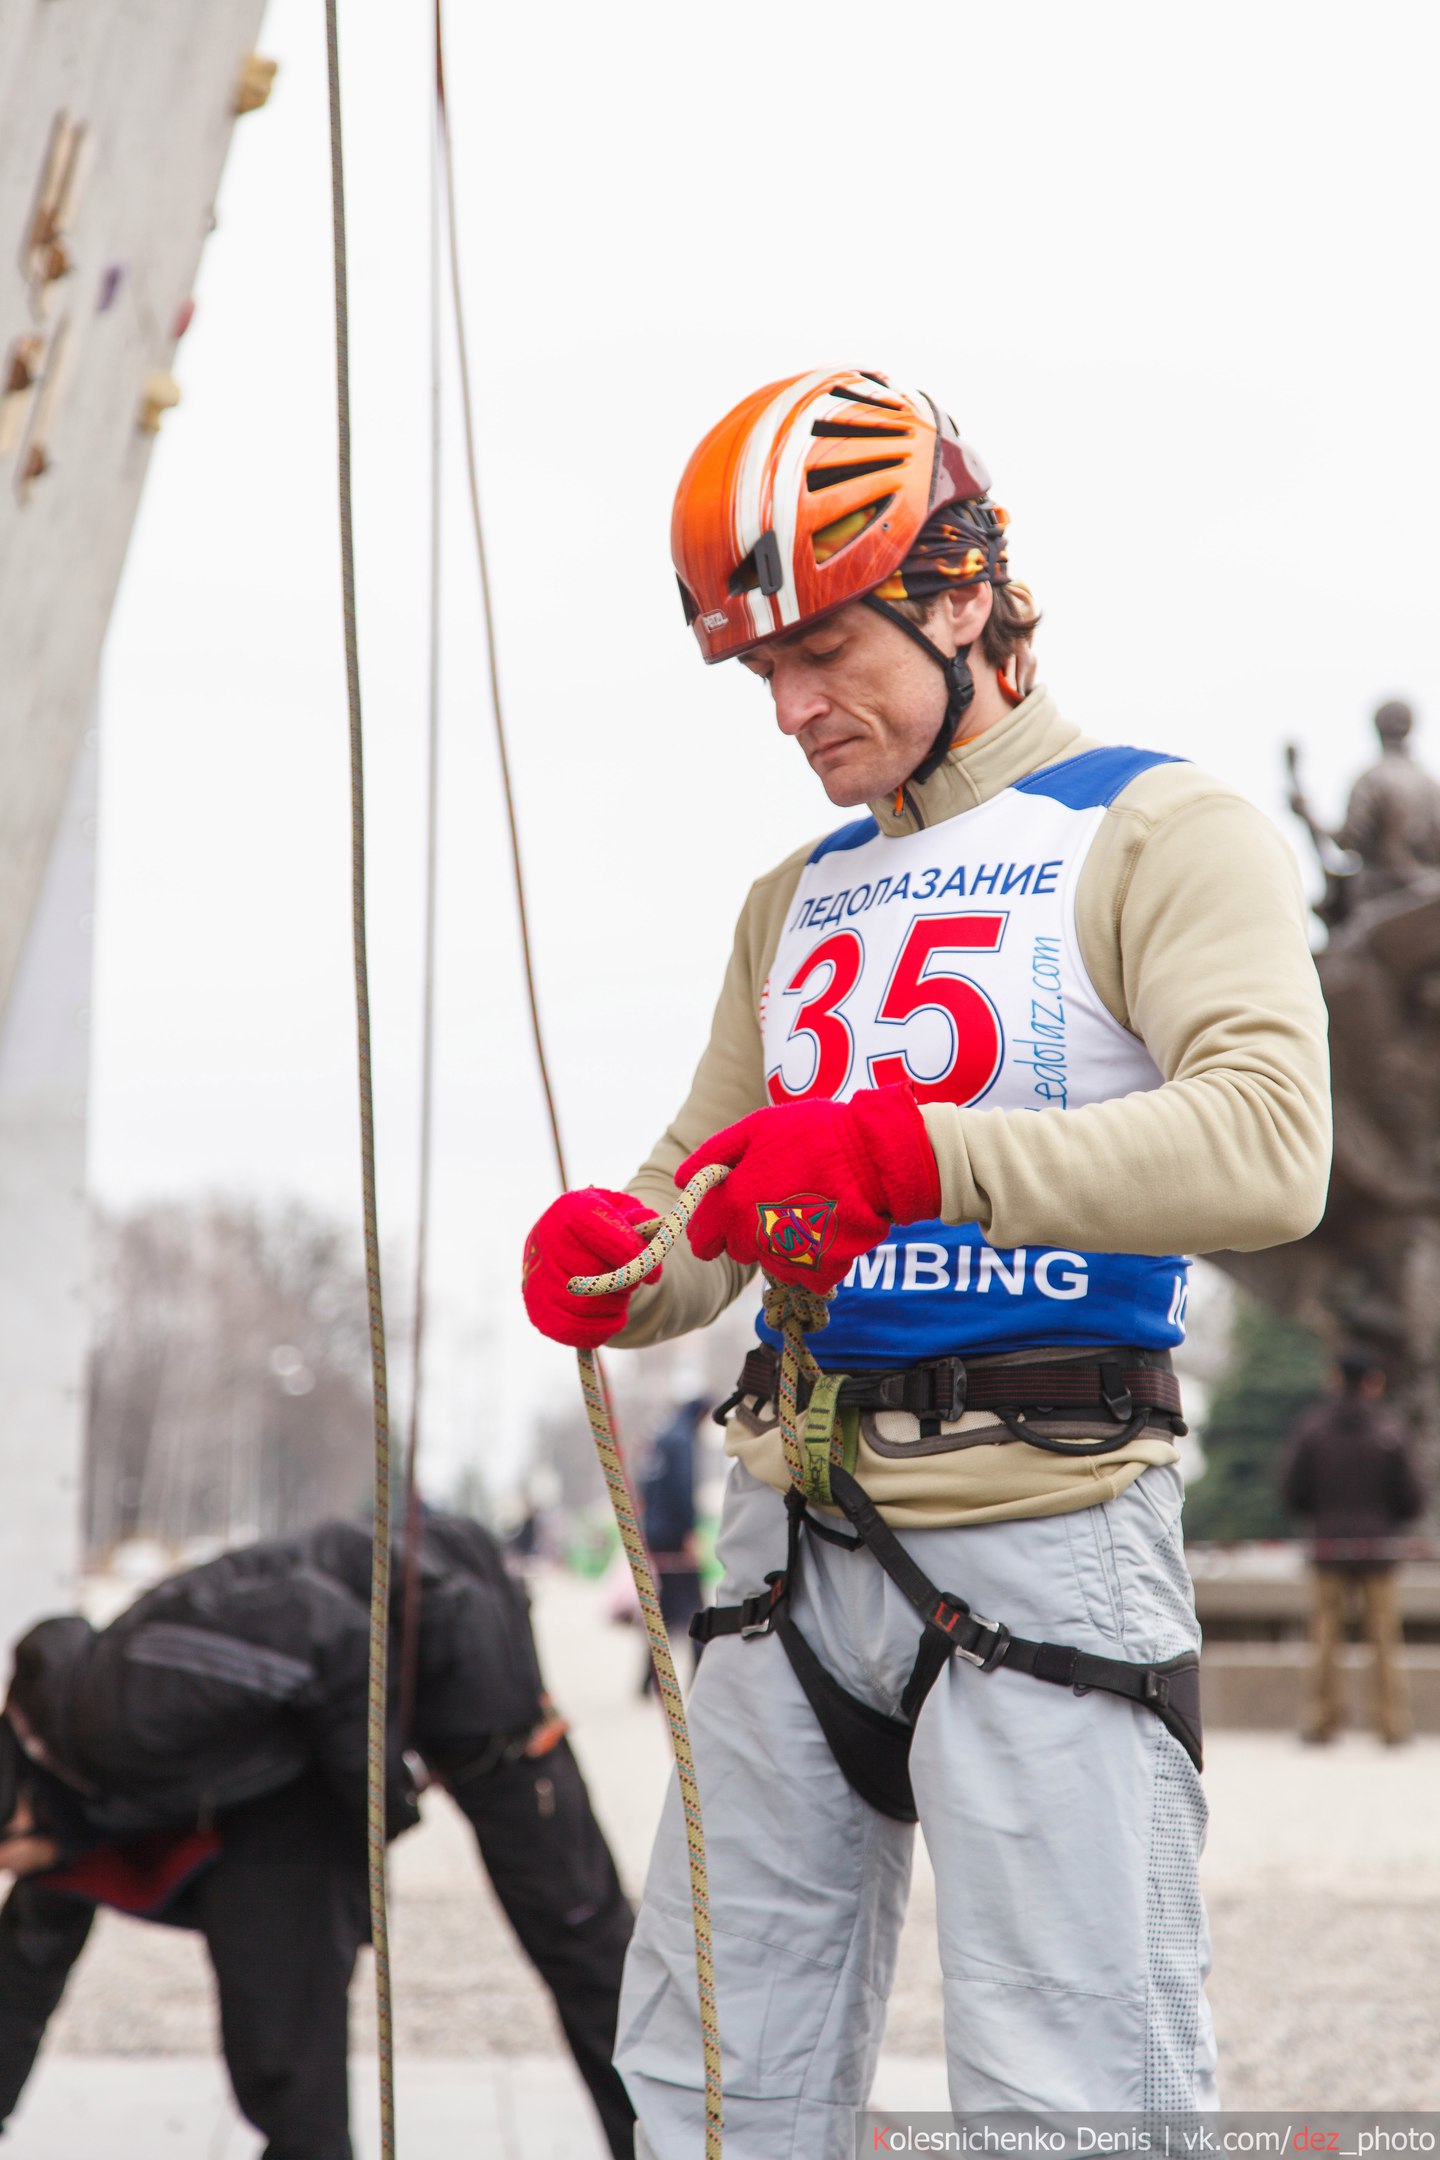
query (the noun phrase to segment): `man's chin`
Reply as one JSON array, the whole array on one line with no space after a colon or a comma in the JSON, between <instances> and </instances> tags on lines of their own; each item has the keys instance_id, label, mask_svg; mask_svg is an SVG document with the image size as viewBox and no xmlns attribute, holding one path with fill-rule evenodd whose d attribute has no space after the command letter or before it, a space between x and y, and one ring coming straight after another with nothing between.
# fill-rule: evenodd
<instances>
[{"instance_id":1,"label":"man's chin","mask_svg":"<svg viewBox=\"0 0 1440 2160\"><path fill-rule=\"evenodd\" d=\"M858 807L870 799L870 790L863 776L857 776L847 771L841 762L830 770L821 770L816 774L830 802L837 807L846 808Z\"/></svg>"}]
</instances>

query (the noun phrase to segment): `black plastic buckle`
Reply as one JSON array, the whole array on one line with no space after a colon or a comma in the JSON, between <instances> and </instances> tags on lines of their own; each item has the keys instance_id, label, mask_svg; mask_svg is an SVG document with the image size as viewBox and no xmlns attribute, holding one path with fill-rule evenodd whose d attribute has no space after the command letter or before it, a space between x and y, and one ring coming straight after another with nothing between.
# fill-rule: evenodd
<instances>
[{"instance_id":1,"label":"black plastic buckle","mask_svg":"<svg viewBox=\"0 0 1440 2160\"><path fill-rule=\"evenodd\" d=\"M1098 1369L1101 1400L1117 1423L1127 1424L1134 1415L1134 1401L1125 1384L1124 1376L1119 1364L1112 1360L1101 1361Z\"/></svg>"},{"instance_id":2,"label":"black plastic buckle","mask_svg":"<svg viewBox=\"0 0 1440 2160\"><path fill-rule=\"evenodd\" d=\"M968 1389L968 1374L963 1360L957 1356L946 1356L932 1362L932 1411L945 1421L957 1421L965 1411Z\"/></svg>"},{"instance_id":3,"label":"black plastic buckle","mask_svg":"<svg viewBox=\"0 0 1440 2160\"><path fill-rule=\"evenodd\" d=\"M1143 1683L1145 1702L1159 1711L1169 1706L1169 1676L1153 1669L1145 1671Z\"/></svg>"}]
</instances>

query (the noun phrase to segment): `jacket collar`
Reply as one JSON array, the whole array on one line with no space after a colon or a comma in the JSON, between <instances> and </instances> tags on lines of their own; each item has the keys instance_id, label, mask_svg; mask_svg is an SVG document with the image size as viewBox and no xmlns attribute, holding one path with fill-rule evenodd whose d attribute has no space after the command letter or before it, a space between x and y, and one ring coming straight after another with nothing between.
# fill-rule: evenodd
<instances>
[{"instance_id":1,"label":"jacket collar","mask_svg":"<svg viewBox=\"0 0 1440 2160\"><path fill-rule=\"evenodd\" d=\"M898 817L893 794L868 805L882 832L891 837L929 828L977 807L1028 775L1087 748L1089 739L1061 716L1047 689L1040 685L992 727L976 737L957 741L939 768L923 784L907 783Z\"/></svg>"}]
</instances>

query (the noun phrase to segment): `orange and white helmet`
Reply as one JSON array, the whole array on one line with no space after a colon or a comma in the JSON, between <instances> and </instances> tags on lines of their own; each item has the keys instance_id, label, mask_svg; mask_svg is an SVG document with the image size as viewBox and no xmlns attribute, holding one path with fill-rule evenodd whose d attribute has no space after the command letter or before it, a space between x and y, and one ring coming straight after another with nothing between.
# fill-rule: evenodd
<instances>
[{"instance_id":1,"label":"orange and white helmet","mask_svg":"<svg viewBox=\"0 0 1440 2160\"><path fill-rule=\"evenodd\" d=\"M862 370L824 369L767 385L744 400L702 439L687 465L676 495L672 523L672 553L686 613L707 662L719 661L864 596L906 597L899 573L932 513L950 503L975 504L979 513L973 562L962 553L953 580L964 583L1003 574L1003 515L985 503L990 476L929 396L892 386L885 375Z\"/></svg>"}]
</instances>

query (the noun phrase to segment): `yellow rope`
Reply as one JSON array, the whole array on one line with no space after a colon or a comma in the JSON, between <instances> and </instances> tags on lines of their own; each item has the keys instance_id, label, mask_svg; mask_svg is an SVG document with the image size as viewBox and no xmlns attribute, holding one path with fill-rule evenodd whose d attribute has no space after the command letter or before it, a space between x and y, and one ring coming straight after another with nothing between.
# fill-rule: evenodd
<instances>
[{"instance_id":1,"label":"yellow rope","mask_svg":"<svg viewBox=\"0 0 1440 2160\"><path fill-rule=\"evenodd\" d=\"M350 431L347 271L338 35L336 0L326 0L334 264L338 469L342 586L351 769L352 915L360 1113L362 1197L374 1417L375 1465L367 1733L368 1871L371 1933L375 1962L382 2160L394 2160L395 2140L391 1979L386 1894L386 1758L390 1585L390 1446L385 1335L380 1270L365 909L365 844L362 719L355 597Z\"/></svg>"},{"instance_id":2,"label":"yellow rope","mask_svg":"<svg viewBox=\"0 0 1440 2160\"><path fill-rule=\"evenodd\" d=\"M633 1497L613 1432L593 1352L577 1352L587 1414L639 1599L670 1733L686 1828L705 2077L706 2113L705 2160L720 2160L723 2129L723 2086L708 1879L700 1795L685 1713L659 1600ZM813 1380L820 1370L803 1343L803 1332L827 1324L829 1298L797 1286L766 1281L765 1316L783 1331L785 1347L781 1362L780 1417L786 1460L793 1482L804 1486L803 1452L798 1435L798 1374L802 1370ZM671 1252L702 1199L729 1175L726 1166L710 1165L689 1182L640 1255L622 1267L595 1277L574 1276L566 1286L573 1295L601 1295L632 1290ZM839 1437L832 1444L833 1459L839 1461Z\"/></svg>"}]
</instances>

